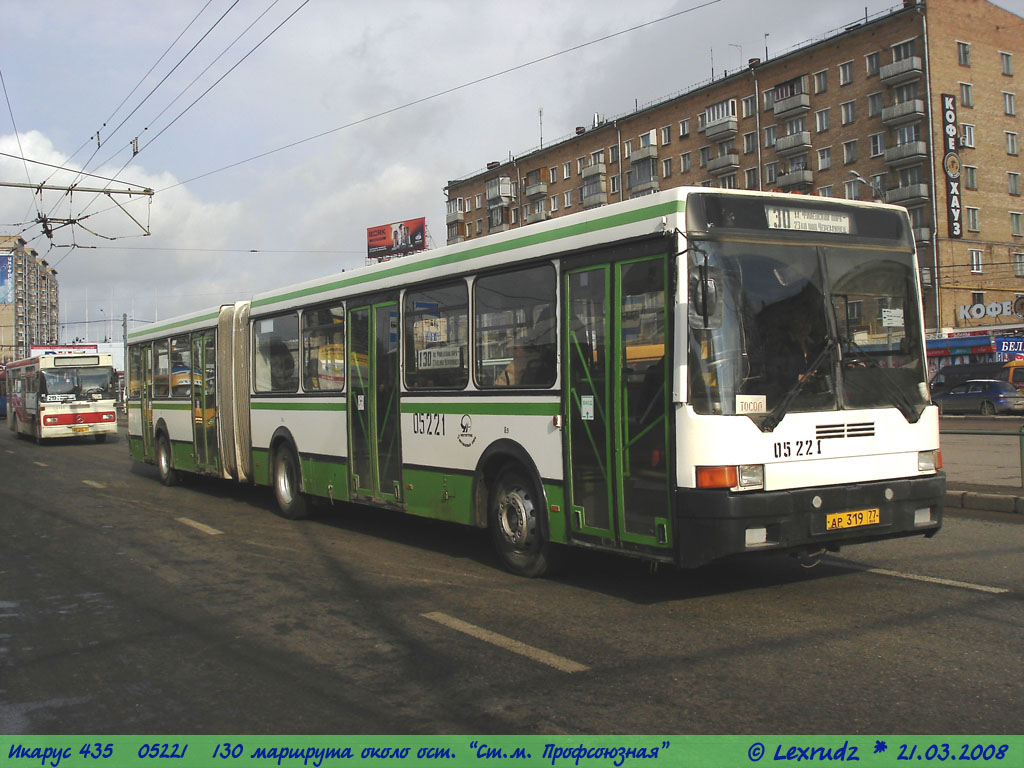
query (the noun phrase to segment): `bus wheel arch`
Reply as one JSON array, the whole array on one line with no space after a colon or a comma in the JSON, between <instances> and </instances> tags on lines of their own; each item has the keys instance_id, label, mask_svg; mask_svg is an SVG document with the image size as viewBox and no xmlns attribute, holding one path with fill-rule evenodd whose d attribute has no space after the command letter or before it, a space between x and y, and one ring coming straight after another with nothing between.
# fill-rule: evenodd
<instances>
[{"instance_id":1,"label":"bus wheel arch","mask_svg":"<svg viewBox=\"0 0 1024 768\"><path fill-rule=\"evenodd\" d=\"M270 483L274 493L278 514L286 519L295 520L306 518L309 514L308 501L304 492L301 464L293 437L287 429L281 427L271 439L269 457Z\"/></svg>"},{"instance_id":2,"label":"bus wheel arch","mask_svg":"<svg viewBox=\"0 0 1024 768\"><path fill-rule=\"evenodd\" d=\"M499 441L487 449L478 463L474 491L476 524L487 527L498 555L504 567L515 574L530 577L539 577L553 570L557 563L559 550L550 540L547 515L549 509L540 476L534 463L522 446L512 441Z\"/></svg>"}]
</instances>

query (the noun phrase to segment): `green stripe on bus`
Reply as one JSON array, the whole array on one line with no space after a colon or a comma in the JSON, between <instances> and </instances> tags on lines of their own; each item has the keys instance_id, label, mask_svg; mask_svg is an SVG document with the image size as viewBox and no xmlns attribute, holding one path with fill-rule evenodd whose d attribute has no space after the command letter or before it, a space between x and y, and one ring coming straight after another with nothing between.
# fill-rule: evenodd
<instances>
[{"instance_id":1,"label":"green stripe on bus","mask_svg":"<svg viewBox=\"0 0 1024 768\"><path fill-rule=\"evenodd\" d=\"M561 404L557 402L517 402L513 403L499 402L434 402L404 401L401 405L401 413L431 413L454 414L489 415L504 415L553 416L561 413Z\"/></svg>"},{"instance_id":2,"label":"green stripe on bus","mask_svg":"<svg viewBox=\"0 0 1024 768\"><path fill-rule=\"evenodd\" d=\"M153 410L191 410L192 406L190 402L174 403L163 403L153 402L151 406Z\"/></svg>"},{"instance_id":3,"label":"green stripe on bus","mask_svg":"<svg viewBox=\"0 0 1024 768\"><path fill-rule=\"evenodd\" d=\"M128 333L129 340L143 336L147 336L154 333L167 331L184 326L212 320L217 320L219 316L219 310L208 314L192 318L181 320L163 325L156 325L139 330L135 330Z\"/></svg>"},{"instance_id":4,"label":"green stripe on bus","mask_svg":"<svg viewBox=\"0 0 1024 768\"><path fill-rule=\"evenodd\" d=\"M254 308L311 296L341 288L438 267L456 264L489 255L506 252L626 225L684 211L685 200L674 200L634 211L625 212L548 231L527 234L521 237L498 243L489 243L479 247L404 264L395 262L387 268L368 274L358 275L319 285L288 292L277 296L252 301Z\"/></svg>"},{"instance_id":5,"label":"green stripe on bus","mask_svg":"<svg viewBox=\"0 0 1024 768\"><path fill-rule=\"evenodd\" d=\"M264 410L271 411L275 410L288 411L343 411L347 408L345 402L335 403L305 402L265 402L254 400L249 404L252 410Z\"/></svg>"}]
</instances>

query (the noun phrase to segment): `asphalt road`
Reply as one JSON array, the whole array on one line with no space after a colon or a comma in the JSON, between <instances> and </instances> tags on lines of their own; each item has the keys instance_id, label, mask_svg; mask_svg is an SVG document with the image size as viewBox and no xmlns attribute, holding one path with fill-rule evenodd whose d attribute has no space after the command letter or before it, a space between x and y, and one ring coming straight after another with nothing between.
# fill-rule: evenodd
<instances>
[{"instance_id":1,"label":"asphalt road","mask_svg":"<svg viewBox=\"0 0 1024 768\"><path fill-rule=\"evenodd\" d=\"M565 577L528 581L500 570L481 531L364 508L322 506L312 520L293 523L274 516L268 491L199 478L180 488L161 487L152 468L131 463L124 438L100 446L84 440L37 446L1 429L0 439L0 733L247 734L866 733L1019 734L1024 651L1024 519L1008 515L949 516L938 537L852 547L808 570L787 557L718 564L692 572L656 571L632 560L574 551Z\"/></svg>"}]
</instances>

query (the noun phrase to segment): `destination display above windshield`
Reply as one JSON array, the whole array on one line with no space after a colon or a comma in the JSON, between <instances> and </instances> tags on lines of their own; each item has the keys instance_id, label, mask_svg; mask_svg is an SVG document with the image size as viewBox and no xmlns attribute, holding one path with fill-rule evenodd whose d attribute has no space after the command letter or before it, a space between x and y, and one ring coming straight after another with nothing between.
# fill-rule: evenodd
<instances>
[{"instance_id":1,"label":"destination display above windshield","mask_svg":"<svg viewBox=\"0 0 1024 768\"><path fill-rule=\"evenodd\" d=\"M846 213L833 211L765 205L765 213L769 229L778 229L837 234L851 234L851 216Z\"/></svg>"}]
</instances>

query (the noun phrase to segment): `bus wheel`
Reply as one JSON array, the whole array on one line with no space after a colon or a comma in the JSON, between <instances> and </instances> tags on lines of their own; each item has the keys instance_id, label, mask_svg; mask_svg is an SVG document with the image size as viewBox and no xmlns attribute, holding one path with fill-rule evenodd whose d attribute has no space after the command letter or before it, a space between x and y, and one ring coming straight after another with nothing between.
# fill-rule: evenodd
<instances>
[{"instance_id":1,"label":"bus wheel","mask_svg":"<svg viewBox=\"0 0 1024 768\"><path fill-rule=\"evenodd\" d=\"M40 421L37 419L34 423L34 439L37 445L41 446L45 444L45 439L42 435L42 427Z\"/></svg>"},{"instance_id":2,"label":"bus wheel","mask_svg":"<svg viewBox=\"0 0 1024 768\"><path fill-rule=\"evenodd\" d=\"M293 520L306 518L308 514L306 497L300 492L301 474L298 461L290 447L284 446L276 451L274 455L272 481L279 514L284 518Z\"/></svg>"},{"instance_id":3,"label":"bus wheel","mask_svg":"<svg viewBox=\"0 0 1024 768\"><path fill-rule=\"evenodd\" d=\"M492 538L502 564L510 571L518 575L532 578L544 575L553 566L553 546L547 540L542 529L540 516L543 512L543 499L535 484L526 473L516 467L508 467L501 472L491 494L488 512L488 522Z\"/></svg>"},{"instance_id":4,"label":"bus wheel","mask_svg":"<svg viewBox=\"0 0 1024 768\"><path fill-rule=\"evenodd\" d=\"M164 485L169 487L177 485L179 480L177 471L173 468L172 456L168 439L164 434L160 434L157 441L156 460L160 481Z\"/></svg>"}]
</instances>

